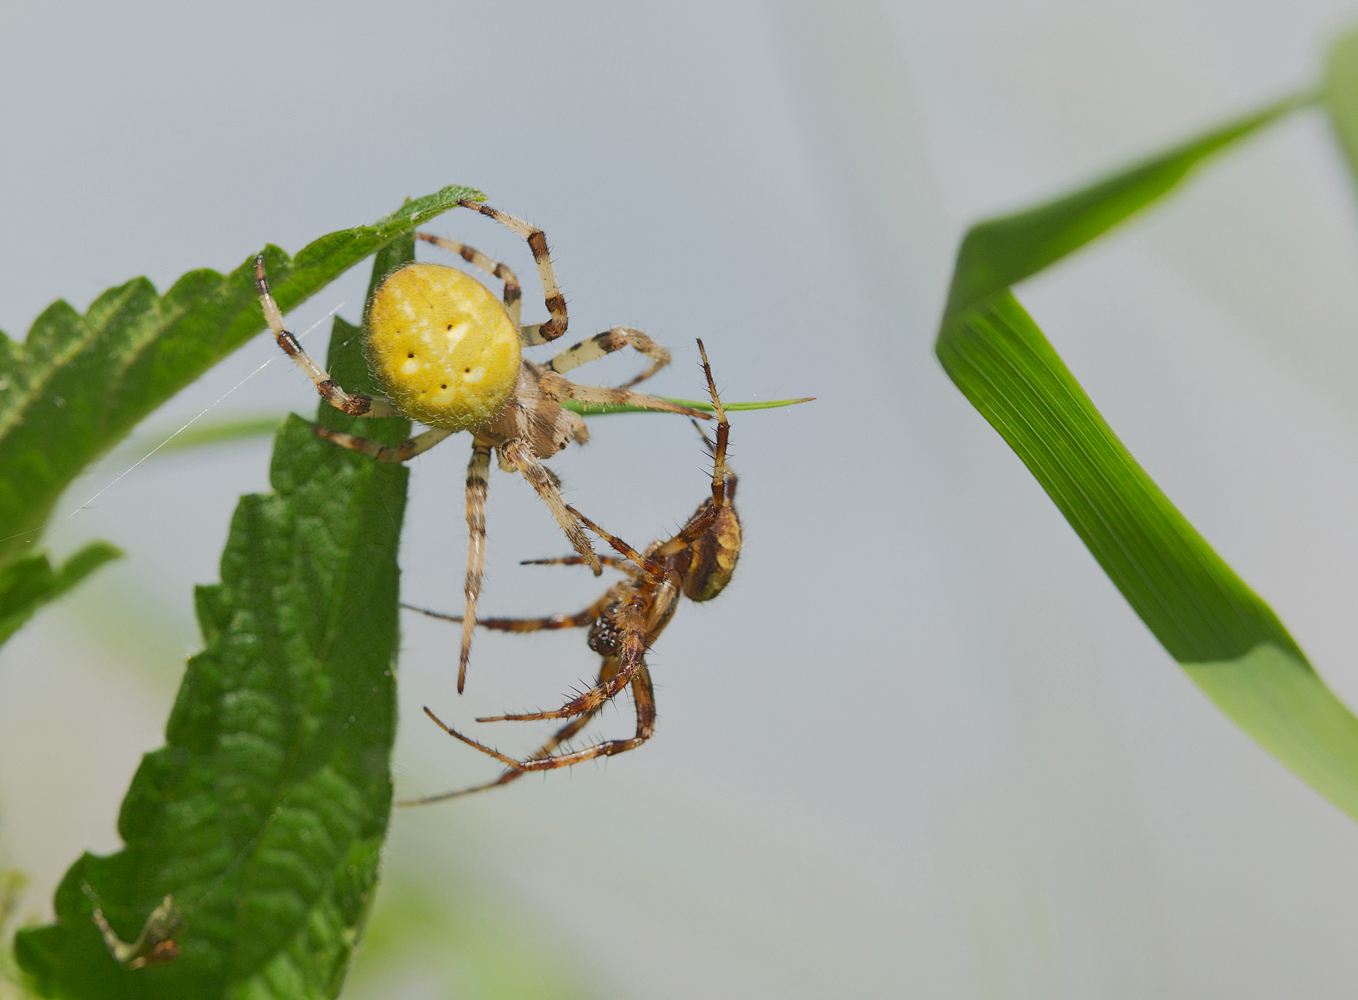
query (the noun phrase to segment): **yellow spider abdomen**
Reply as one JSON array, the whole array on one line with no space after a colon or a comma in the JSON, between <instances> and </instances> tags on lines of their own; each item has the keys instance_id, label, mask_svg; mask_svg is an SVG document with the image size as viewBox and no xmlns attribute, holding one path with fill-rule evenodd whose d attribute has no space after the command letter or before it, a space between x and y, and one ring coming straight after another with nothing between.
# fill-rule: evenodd
<instances>
[{"instance_id":1,"label":"yellow spider abdomen","mask_svg":"<svg viewBox=\"0 0 1358 1000\"><path fill-rule=\"evenodd\" d=\"M518 331L501 304L486 287L462 271L436 264L410 263L386 276L372 297L366 321L367 353L376 380L395 404L409 417L428 426L459 431L484 424L503 407L519 375L521 350Z\"/></svg>"}]
</instances>

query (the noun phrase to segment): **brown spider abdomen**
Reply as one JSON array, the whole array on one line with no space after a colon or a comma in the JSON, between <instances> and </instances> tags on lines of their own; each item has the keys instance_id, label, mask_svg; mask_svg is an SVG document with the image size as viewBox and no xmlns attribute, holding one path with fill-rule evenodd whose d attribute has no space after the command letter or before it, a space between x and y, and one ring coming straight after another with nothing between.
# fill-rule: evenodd
<instances>
[{"instance_id":1,"label":"brown spider abdomen","mask_svg":"<svg viewBox=\"0 0 1358 1000\"><path fill-rule=\"evenodd\" d=\"M605 607L590 629L587 640L589 647L598 654L605 656L616 655L618 642L622 631L617 622L617 616L622 606L619 602L614 602Z\"/></svg>"},{"instance_id":2,"label":"brown spider abdomen","mask_svg":"<svg viewBox=\"0 0 1358 1000\"><path fill-rule=\"evenodd\" d=\"M733 506L725 506L710 529L693 541L688 565L683 572L683 593L691 600L698 602L712 599L722 591L732 578L742 545L742 532L740 520Z\"/></svg>"}]
</instances>

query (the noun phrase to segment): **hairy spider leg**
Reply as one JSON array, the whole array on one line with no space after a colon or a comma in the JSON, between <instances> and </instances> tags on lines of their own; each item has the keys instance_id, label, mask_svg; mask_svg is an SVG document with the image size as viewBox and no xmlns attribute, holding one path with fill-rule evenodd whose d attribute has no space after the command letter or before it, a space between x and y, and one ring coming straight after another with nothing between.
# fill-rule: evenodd
<instances>
[{"instance_id":1,"label":"hairy spider leg","mask_svg":"<svg viewBox=\"0 0 1358 1000\"><path fill-rule=\"evenodd\" d=\"M577 554L563 557L555 557L520 561L520 565L586 565L587 561ZM633 568L629 560L613 556L599 556L599 560L602 565L632 573Z\"/></svg>"},{"instance_id":2,"label":"hairy spider leg","mask_svg":"<svg viewBox=\"0 0 1358 1000\"><path fill-rule=\"evenodd\" d=\"M605 680L601 670L601 682L596 689L615 685L624 672L628 672L636 709L637 725L634 737L601 741L583 749L553 756L536 756L520 762L453 729L427 707L423 711L447 733L462 742L504 763L513 772L485 785L423 800L413 800L410 804L439 800L506 783L526 772L547 770L570 766L602 756L609 756L633 750L653 736L656 714L652 682L645 662L639 660L629 669L621 665L617 674ZM584 722L603 706L601 701L587 713ZM562 732L573 727L567 725Z\"/></svg>"},{"instance_id":3,"label":"hairy spider leg","mask_svg":"<svg viewBox=\"0 0 1358 1000\"><path fill-rule=\"evenodd\" d=\"M652 364L640 374L621 387L628 388L651 377L671 362L672 356L666 348L658 344L642 331L632 328L614 327L559 352L549 363L550 368L560 374L629 346L651 359ZM465 244L426 233L416 233L418 238L456 255L504 283L504 304L514 325L520 328L520 338L526 347L545 342L528 332L536 328L521 326L522 289L516 274L506 265Z\"/></svg>"},{"instance_id":4,"label":"hairy spider leg","mask_svg":"<svg viewBox=\"0 0 1358 1000\"><path fill-rule=\"evenodd\" d=\"M597 555L593 551L584 528L561 496L558 480L536 456L525 442L518 438L498 444L499 455L526 478L550 510L575 550L587 561L596 576L601 575L602 568Z\"/></svg>"},{"instance_id":5,"label":"hairy spider leg","mask_svg":"<svg viewBox=\"0 0 1358 1000\"><path fill-rule=\"evenodd\" d=\"M560 374L629 346L651 359L652 364L640 374L624 384L621 388L628 388L651 377L672 361L670 352L643 332L633 328L615 327L576 344L560 352L550 361L550 367Z\"/></svg>"},{"instance_id":6,"label":"hairy spider leg","mask_svg":"<svg viewBox=\"0 0 1358 1000\"><path fill-rule=\"evenodd\" d=\"M459 693L463 692L476 618L476 608L482 583L485 552L485 527L484 512L487 493L490 448L497 447L501 456L533 486L577 551L581 553L598 576L602 571L602 566L593 552L583 526L573 515L561 496L557 480L522 440L514 439L499 444L479 433L474 436L474 452L467 476L467 518L469 530L468 568L465 586L465 606L457 688Z\"/></svg>"},{"instance_id":7,"label":"hairy spider leg","mask_svg":"<svg viewBox=\"0 0 1358 1000\"><path fill-rule=\"evenodd\" d=\"M729 422L718 392L702 340L698 338L697 342L717 421L716 442L712 449L713 466L711 502L668 541L656 547L652 554L654 558L663 559L680 552L711 527L734 495L734 480L728 493L727 484L728 472L726 464L729 436Z\"/></svg>"},{"instance_id":8,"label":"hairy spider leg","mask_svg":"<svg viewBox=\"0 0 1358 1000\"><path fill-rule=\"evenodd\" d=\"M521 767L508 768L495 780L448 792L395 802L399 806L414 806L431 804L504 785L522 776L525 772ZM597 714L597 710L572 720L558 730L555 734L527 759L532 760L549 758L553 750L579 733ZM604 657L597 682L604 682L616 673L618 666L616 657ZM448 732L448 728L438 718L429 712L431 718ZM446 617L434 613L433 617Z\"/></svg>"},{"instance_id":9,"label":"hairy spider leg","mask_svg":"<svg viewBox=\"0 0 1358 1000\"><path fill-rule=\"evenodd\" d=\"M488 480L491 446L478 437L474 439L472 455L466 474L466 517L469 534L468 562L464 590L465 599L464 626L461 643L457 689L460 694L464 690L473 632L476 619L476 607L481 587L484 568L486 540L485 508L488 491Z\"/></svg>"},{"instance_id":10,"label":"hairy spider leg","mask_svg":"<svg viewBox=\"0 0 1358 1000\"><path fill-rule=\"evenodd\" d=\"M725 507L733 506L738 477L736 473L725 461L725 455L723 454L722 463L725 467ZM715 441L707 435L703 427L695 419L692 423L702 439L707 454L715 463L717 454L717 446Z\"/></svg>"},{"instance_id":11,"label":"hairy spider leg","mask_svg":"<svg viewBox=\"0 0 1358 1000\"><path fill-rule=\"evenodd\" d=\"M545 235L541 230L522 220L480 203L463 199L459 205L476 211L499 222L526 239L534 257L543 287L545 303L551 318L546 323L521 326L521 340L525 346L535 346L557 339L565 333L568 325L568 316L566 302L558 286L551 262Z\"/></svg>"},{"instance_id":12,"label":"hairy spider leg","mask_svg":"<svg viewBox=\"0 0 1358 1000\"><path fill-rule=\"evenodd\" d=\"M611 590L584 610L573 614L560 614L537 618L478 618L476 624L487 629L511 632L525 632L585 627L592 625L606 605L612 592ZM403 603L401 606L433 618L459 623L464 622L464 616L452 615Z\"/></svg>"},{"instance_id":13,"label":"hairy spider leg","mask_svg":"<svg viewBox=\"0 0 1358 1000\"><path fill-rule=\"evenodd\" d=\"M441 428L435 428L417 435L396 446L390 446L344 432L334 430L314 424L312 429L315 434L341 447L361 453L382 462L395 464L407 461L428 450L456 432Z\"/></svg>"},{"instance_id":14,"label":"hairy spider leg","mask_svg":"<svg viewBox=\"0 0 1358 1000\"><path fill-rule=\"evenodd\" d=\"M553 371L547 371L541 376L539 384L543 394L559 402L568 399L603 404L633 405L647 409L675 413L701 419L711 419L711 414L649 395L635 393L626 388L615 388L578 384Z\"/></svg>"},{"instance_id":15,"label":"hairy spider leg","mask_svg":"<svg viewBox=\"0 0 1358 1000\"><path fill-rule=\"evenodd\" d=\"M255 277L265 319L279 346L312 381L321 397L333 407L353 416L388 417L400 415L400 411L388 401L361 393L350 394L306 353L295 336L285 328L281 311L272 296L265 269L264 257L261 252L255 259Z\"/></svg>"},{"instance_id":16,"label":"hairy spider leg","mask_svg":"<svg viewBox=\"0 0 1358 1000\"><path fill-rule=\"evenodd\" d=\"M490 258L483 253L465 244L426 233L416 233L417 238L423 240L459 256L469 263L503 282L503 301L512 323L516 328L521 327L522 287L514 271L506 265Z\"/></svg>"}]
</instances>

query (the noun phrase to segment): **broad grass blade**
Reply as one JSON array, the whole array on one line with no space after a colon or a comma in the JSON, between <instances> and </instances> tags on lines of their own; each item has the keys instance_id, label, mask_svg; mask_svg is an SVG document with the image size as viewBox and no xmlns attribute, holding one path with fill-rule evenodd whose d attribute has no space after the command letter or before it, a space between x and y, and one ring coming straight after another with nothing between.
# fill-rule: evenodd
<instances>
[{"instance_id":1,"label":"broad grass blade","mask_svg":"<svg viewBox=\"0 0 1358 1000\"><path fill-rule=\"evenodd\" d=\"M1245 584L1181 514L1119 440L1038 327L1008 289L1010 285L1045 268L1172 190L1200 163L1316 98L1302 93L1237 120L1097 184L1035 208L974 226L962 243L935 351L948 375L1020 457L1139 616L1200 688L1247 733L1338 807L1358 819L1358 719L1328 690L1271 608ZM1331 64L1329 96L1358 94L1358 39L1342 41ZM1349 116L1339 130L1353 156L1358 116Z\"/></svg>"}]
</instances>

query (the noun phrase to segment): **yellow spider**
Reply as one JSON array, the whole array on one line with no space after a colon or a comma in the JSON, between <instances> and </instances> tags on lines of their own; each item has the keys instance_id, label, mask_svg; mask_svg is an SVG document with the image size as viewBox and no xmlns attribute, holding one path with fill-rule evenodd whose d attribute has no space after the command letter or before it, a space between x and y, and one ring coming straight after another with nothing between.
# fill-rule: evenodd
<instances>
[{"instance_id":1,"label":"yellow spider","mask_svg":"<svg viewBox=\"0 0 1358 1000\"><path fill-rule=\"evenodd\" d=\"M395 448L349 434L316 427L318 436L385 462L405 462L462 429L472 433L472 454L466 477L466 512L470 536L463 631L457 689L463 691L484 564L486 501L490 455L495 449L502 471L520 471L545 502L579 554L598 576L602 568L578 515L561 498L559 479L541 463L571 443L589 439L584 419L560 405L563 400L626 404L709 419L709 414L628 390L670 362L670 353L639 330L612 328L562 351L544 366L521 358L521 348L552 342L567 330L567 308L555 279L543 231L483 204L464 200L458 204L494 219L527 239L538 268L550 319L542 324L521 325L521 286L513 271L469 246L421 233L419 238L450 251L503 282L503 302L467 273L437 264L411 263L389 274L374 293L364 323L366 355L385 398L348 393L298 345L270 293L262 255L256 258L256 276L265 318L278 343L314 383L320 395L333 406L356 417L405 416L430 428ZM620 389L581 385L564 378L564 372L629 345L652 361L643 372Z\"/></svg>"}]
</instances>

